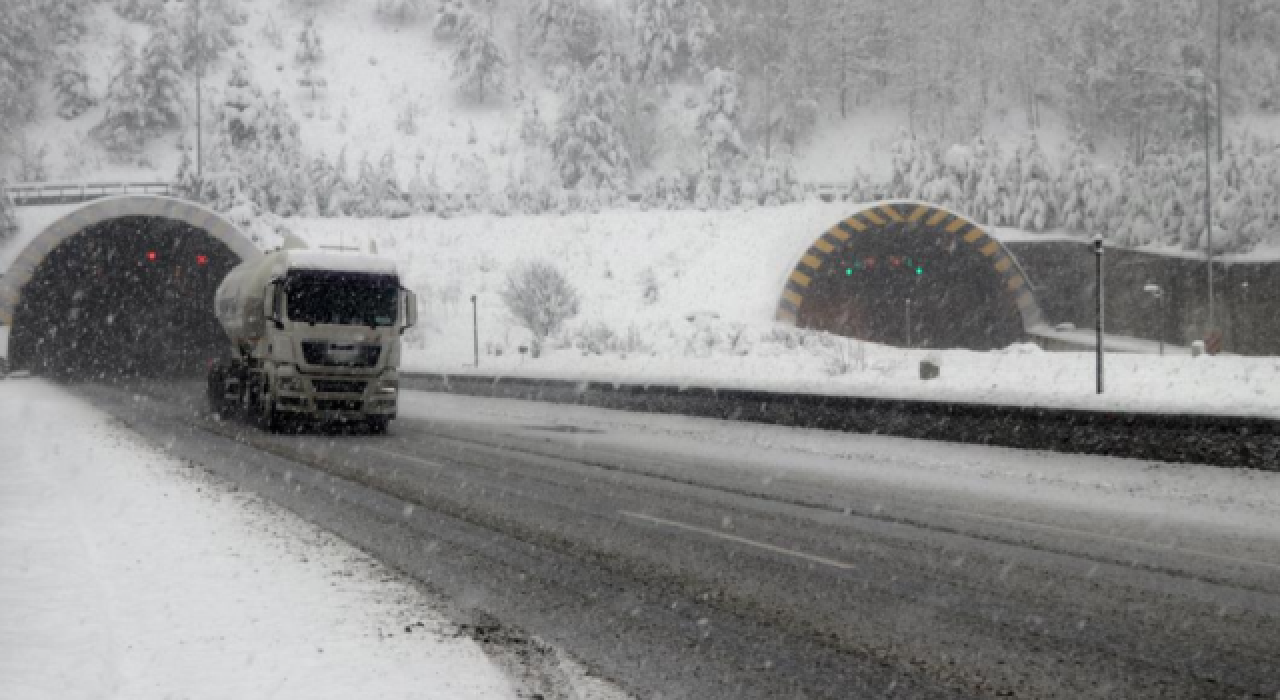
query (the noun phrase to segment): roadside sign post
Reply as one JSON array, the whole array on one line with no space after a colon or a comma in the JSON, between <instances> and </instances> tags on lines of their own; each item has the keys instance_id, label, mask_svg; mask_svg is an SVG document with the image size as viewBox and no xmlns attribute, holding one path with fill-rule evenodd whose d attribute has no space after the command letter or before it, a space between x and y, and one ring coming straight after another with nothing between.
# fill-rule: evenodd
<instances>
[{"instance_id":1,"label":"roadside sign post","mask_svg":"<svg viewBox=\"0 0 1280 700\"><path fill-rule=\"evenodd\" d=\"M906 344L907 348L913 347L911 321L911 298L907 297L905 300L905 318Z\"/></svg>"},{"instance_id":2,"label":"roadside sign post","mask_svg":"<svg viewBox=\"0 0 1280 700\"><path fill-rule=\"evenodd\" d=\"M474 361L475 367L479 368L479 354L478 331L478 312L477 295L471 295L471 301L473 305L473 343Z\"/></svg>"},{"instance_id":3,"label":"roadside sign post","mask_svg":"<svg viewBox=\"0 0 1280 700\"><path fill-rule=\"evenodd\" d=\"M1104 243L1101 235L1095 235L1094 240L1094 249L1096 260L1096 357L1097 363L1096 370L1097 394L1104 394L1104 280L1103 267Z\"/></svg>"},{"instance_id":4,"label":"roadside sign post","mask_svg":"<svg viewBox=\"0 0 1280 700\"><path fill-rule=\"evenodd\" d=\"M1157 332L1159 343L1159 352L1160 356L1165 356L1165 344L1164 335L1166 314L1165 313L1165 304L1163 290L1159 285L1153 284L1148 284L1143 287L1145 292L1152 295L1156 299L1158 306L1158 317Z\"/></svg>"}]
</instances>

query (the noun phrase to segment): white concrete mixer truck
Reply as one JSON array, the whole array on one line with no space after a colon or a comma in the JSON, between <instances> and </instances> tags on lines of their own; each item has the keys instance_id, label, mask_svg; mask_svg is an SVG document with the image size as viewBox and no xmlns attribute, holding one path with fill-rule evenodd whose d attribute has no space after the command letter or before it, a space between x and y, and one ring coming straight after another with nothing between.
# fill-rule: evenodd
<instances>
[{"instance_id":1,"label":"white concrete mixer truck","mask_svg":"<svg viewBox=\"0 0 1280 700\"><path fill-rule=\"evenodd\" d=\"M317 422L364 422L374 433L382 433L397 415L401 334L416 323L417 310L415 294L402 287L394 264L386 259L365 255L285 249L242 264L232 270L216 291L216 314L230 341L230 356L212 363L208 377L209 407L220 415L242 417L274 432L288 419Z\"/></svg>"}]
</instances>

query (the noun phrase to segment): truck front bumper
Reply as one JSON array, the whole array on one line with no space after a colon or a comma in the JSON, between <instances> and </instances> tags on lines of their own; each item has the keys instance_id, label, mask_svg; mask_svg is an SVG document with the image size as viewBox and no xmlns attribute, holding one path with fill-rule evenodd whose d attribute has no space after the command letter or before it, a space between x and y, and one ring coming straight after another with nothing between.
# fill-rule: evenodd
<instances>
[{"instance_id":1,"label":"truck front bumper","mask_svg":"<svg viewBox=\"0 0 1280 700\"><path fill-rule=\"evenodd\" d=\"M324 378L296 375L290 378L283 377L276 383L277 410L294 415L305 416L321 421L357 421L375 418L388 420L396 418L398 405L398 384L394 377L360 378Z\"/></svg>"}]
</instances>

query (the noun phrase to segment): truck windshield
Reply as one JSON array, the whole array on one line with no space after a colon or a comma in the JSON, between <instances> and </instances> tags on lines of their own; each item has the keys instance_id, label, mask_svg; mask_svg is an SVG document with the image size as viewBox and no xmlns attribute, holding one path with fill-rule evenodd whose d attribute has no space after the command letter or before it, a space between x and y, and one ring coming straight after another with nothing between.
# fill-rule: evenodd
<instances>
[{"instance_id":1,"label":"truck windshield","mask_svg":"<svg viewBox=\"0 0 1280 700\"><path fill-rule=\"evenodd\" d=\"M357 273L303 270L290 272L285 287L289 319L300 322L339 325L390 326L396 322L399 281L393 276Z\"/></svg>"}]
</instances>

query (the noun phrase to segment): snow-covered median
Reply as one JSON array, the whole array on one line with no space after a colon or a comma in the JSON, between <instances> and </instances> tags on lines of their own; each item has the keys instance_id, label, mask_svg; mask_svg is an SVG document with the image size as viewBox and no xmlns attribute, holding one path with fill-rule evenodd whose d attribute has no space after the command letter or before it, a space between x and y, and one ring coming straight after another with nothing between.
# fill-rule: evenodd
<instances>
[{"instance_id":1,"label":"snow-covered median","mask_svg":"<svg viewBox=\"0 0 1280 700\"><path fill-rule=\"evenodd\" d=\"M413 586L347 544L288 513L235 490L149 448L105 416L42 380L0 381L0 696L9 700L101 698L516 698L507 678L472 641L454 637L452 629Z\"/></svg>"}]
</instances>

